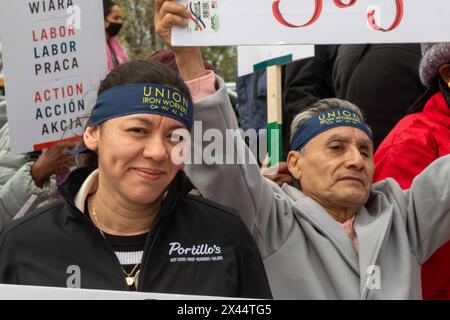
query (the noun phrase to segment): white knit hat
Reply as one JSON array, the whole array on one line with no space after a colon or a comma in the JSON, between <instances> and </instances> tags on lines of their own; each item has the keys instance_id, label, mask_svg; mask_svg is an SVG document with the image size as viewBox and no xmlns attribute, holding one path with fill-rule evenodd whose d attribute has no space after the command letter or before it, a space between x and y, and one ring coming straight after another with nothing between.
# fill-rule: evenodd
<instances>
[{"instance_id":1,"label":"white knit hat","mask_svg":"<svg viewBox=\"0 0 450 320\"><path fill-rule=\"evenodd\" d=\"M444 43L427 43L421 45L422 53L422 57L419 70L422 83L427 87L432 86L434 79L438 75L440 67L445 64L450 64L450 43L446 42Z\"/></svg>"}]
</instances>

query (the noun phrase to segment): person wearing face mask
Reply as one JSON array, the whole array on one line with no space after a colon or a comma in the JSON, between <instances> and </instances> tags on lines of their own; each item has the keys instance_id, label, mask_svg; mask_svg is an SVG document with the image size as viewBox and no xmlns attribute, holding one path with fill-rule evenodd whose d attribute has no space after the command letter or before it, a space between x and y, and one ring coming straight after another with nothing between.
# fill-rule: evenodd
<instances>
[{"instance_id":1,"label":"person wearing face mask","mask_svg":"<svg viewBox=\"0 0 450 320\"><path fill-rule=\"evenodd\" d=\"M120 65L128 61L129 60L125 50L117 38L117 34L118 35L123 25L122 21L122 16L121 9L119 5L110 0L103 0L104 15L105 25L105 30L106 36L107 48L108 70L110 71Z\"/></svg>"}]
</instances>

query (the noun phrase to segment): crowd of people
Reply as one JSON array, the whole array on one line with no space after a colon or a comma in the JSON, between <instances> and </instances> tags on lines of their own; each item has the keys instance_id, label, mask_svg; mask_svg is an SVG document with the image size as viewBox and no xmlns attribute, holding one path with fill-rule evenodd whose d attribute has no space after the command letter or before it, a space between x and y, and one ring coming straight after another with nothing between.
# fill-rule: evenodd
<instances>
[{"instance_id":1,"label":"crowd of people","mask_svg":"<svg viewBox=\"0 0 450 320\"><path fill-rule=\"evenodd\" d=\"M284 157L275 175L266 175L257 161L241 161L226 165L209 161L187 163L176 161L206 149L210 141L194 138L211 129L224 137L241 128L262 127L259 117L264 111L252 112L245 104L264 109L263 101L249 89L257 90L266 75L258 74L241 82L246 94L239 96L240 127L228 95L225 83L196 47L173 47L170 42L172 26L186 28L190 13L184 6L170 0L155 0L155 30L170 49L151 54L147 60L130 61L116 37L122 26L121 7L108 0L104 0L105 34L109 73L99 86L97 101L90 115L80 144L63 143L37 154L15 155L10 152L8 123L2 124L0 132L0 283L12 284L237 297L277 299L450 299L450 43L322 46L317 48L316 56L284 66ZM226 148L215 149L221 158L254 157L245 140L238 135ZM73 265L82 270L77 282L67 275ZM0 97L0 111L5 112L6 100Z\"/></svg>"}]
</instances>

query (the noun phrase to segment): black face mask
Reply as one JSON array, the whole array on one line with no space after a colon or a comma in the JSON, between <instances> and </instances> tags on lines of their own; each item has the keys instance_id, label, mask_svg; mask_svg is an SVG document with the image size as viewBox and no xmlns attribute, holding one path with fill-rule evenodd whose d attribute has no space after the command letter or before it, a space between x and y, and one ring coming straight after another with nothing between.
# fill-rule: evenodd
<instances>
[{"instance_id":1,"label":"black face mask","mask_svg":"<svg viewBox=\"0 0 450 320\"><path fill-rule=\"evenodd\" d=\"M120 31L123 25L122 23L114 23L110 22L110 24L106 29L107 34L111 37L115 37Z\"/></svg>"}]
</instances>

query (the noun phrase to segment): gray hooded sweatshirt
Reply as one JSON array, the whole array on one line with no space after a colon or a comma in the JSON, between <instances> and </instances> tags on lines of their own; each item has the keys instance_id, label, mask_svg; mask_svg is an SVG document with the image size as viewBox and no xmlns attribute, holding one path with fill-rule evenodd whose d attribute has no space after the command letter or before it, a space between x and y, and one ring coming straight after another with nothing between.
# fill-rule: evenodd
<instances>
[{"instance_id":1,"label":"gray hooded sweatshirt","mask_svg":"<svg viewBox=\"0 0 450 320\"><path fill-rule=\"evenodd\" d=\"M273 294L275 299L421 299L420 266L442 245L450 239L450 155L436 161L415 179L410 190L402 190L394 180L388 179L375 184L368 202L357 212L354 222L354 229L357 236L359 254L355 250L349 236L342 226L329 215L318 203L295 188L285 184L282 188L262 176L257 164L204 164L187 166L186 171L204 197L235 208L255 239L262 255ZM237 129L237 122L229 101L223 80L217 77L218 91L213 95L196 103L194 117L195 121L202 121L202 130L217 129L224 133L226 129ZM201 156L201 146L211 145L211 138L206 136L203 143L196 127L193 136L193 156ZM229 132L223 137L233 142L234 149L247 147L241 137L235 137ZM216 148L217 155L223 155L225 148Z\"/></svg>"}]
</instances>

